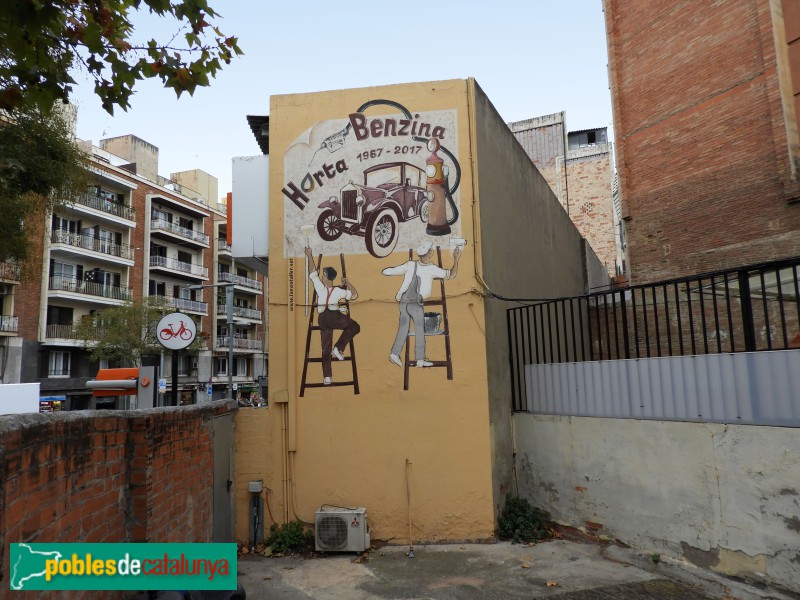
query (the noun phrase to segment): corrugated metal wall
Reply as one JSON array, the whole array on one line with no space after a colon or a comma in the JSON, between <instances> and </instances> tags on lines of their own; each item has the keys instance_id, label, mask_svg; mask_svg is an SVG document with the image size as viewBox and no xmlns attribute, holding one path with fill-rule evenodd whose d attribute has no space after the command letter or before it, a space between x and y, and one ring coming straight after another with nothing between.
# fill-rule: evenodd
<instances>
[{"instance_id":1,"label":"corrugated metal wall","mask_svg":"<svg viewBox=\"0 0 800 600\"><path fill-rule=\"evenodd\" d=\"M800 427L800 350L690 356L532 365L525 366L528 412L572 416L691 421Z\"/></svg>"}]
</instances>

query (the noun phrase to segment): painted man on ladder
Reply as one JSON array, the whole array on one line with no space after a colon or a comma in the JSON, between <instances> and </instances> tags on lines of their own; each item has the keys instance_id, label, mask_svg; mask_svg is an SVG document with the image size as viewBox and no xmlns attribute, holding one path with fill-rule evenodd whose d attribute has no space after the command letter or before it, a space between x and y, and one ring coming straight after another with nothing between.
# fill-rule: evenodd
<instances>
[{"instance_id":1,"label":"painted man on ladder","mask_svg":"<svg viewBox=\"0 0 800 600\"><path fill-rule=\"evenodd\" d=\"M346 278L341 279L344 288L335 286L334 282L337 276L337 271L332 267L324 267L320 276L315 264L311 248L305 247L305 253L308 258L308 275L314 287L317 297L318 325L320 329L322 350L323 384L330 385L332 381L331 356L341 360L345 360L343 352L354 336L360 332L360 325L347 314L345 306L340 306L340 302L354 300L358 297L357 291ZM343 330L335 345L332 344L333 338L333 330Z\"/></svg>"},{"instance_id":2,"label":"painted man on ladder","mask_svg":"<svg viewBox=\"0 0 800 600\"><path fill-rule=\"evenodd\" d=\"M400 266L383 269L382 275L403 275L404 279L395 297L399 303L400 316L397 334L389 356L389 361L398 366L404 366L399 355L409 334L410 322L414 321L415 341L415 358L417 367L429 367L434 364L425 358L426 344L424 330L424 301L431 296L433 279L452 279L456 277L461 248L457 247L454 253L454 261L451 269L444 269L432 263L433 247L431 241L424 241L417 247L418 261L408 261Z\"/></svg>"}]
</instances>

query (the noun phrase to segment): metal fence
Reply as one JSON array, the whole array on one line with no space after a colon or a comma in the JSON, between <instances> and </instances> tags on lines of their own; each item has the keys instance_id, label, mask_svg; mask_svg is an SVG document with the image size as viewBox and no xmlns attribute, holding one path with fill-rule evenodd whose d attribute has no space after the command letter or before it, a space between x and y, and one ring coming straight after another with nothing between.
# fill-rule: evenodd
<instances>
[{"instance_id":1,"label":"metal fence","mask_svg":"<svg viewBox=\"0 0 800 600\"><path fill-rule=\"evenodd\" d=\"M780 350L800 347L800 258L795 258L581 296L537 302L511 309L507 313L513 404L514 410L526 410L524 366L545 364Z\"/></svg>"}]
</instances>

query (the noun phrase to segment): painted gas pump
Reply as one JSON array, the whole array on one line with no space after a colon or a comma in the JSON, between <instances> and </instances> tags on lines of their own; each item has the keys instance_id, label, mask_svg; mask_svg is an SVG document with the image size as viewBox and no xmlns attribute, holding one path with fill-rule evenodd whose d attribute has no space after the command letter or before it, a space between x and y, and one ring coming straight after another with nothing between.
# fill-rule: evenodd
<instances>
[{"instance_id":1,"label":"painted gas pump","mask_svg":"<svg viewBox=\"0 0 800 600\"><path fill-rule=\"evenodd\" d=\"M427 188L431 199L427 210L428 218L426 234L439 236L451 233L451 225L458 219L458 212L448 187L448 167L444 165L444 161L437 153L441 146L439 140L435 138L430 138L427 143L427 147L431 154L426 161ZM447 214L447 206L449 200L453 211L453 216L448 221Z\"/></svg>"}]
</instances>

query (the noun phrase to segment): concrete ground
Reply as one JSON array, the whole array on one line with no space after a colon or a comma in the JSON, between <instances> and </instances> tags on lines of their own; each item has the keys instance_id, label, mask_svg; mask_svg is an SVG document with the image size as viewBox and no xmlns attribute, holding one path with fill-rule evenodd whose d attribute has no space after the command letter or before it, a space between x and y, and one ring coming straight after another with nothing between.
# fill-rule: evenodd
<instances>
[{"instance_id":1,"label":"concrete ground","mask_svg":"<svg viewBox=\"0 0 800 600\"><path fill-rule=\"evenodd\" d=\"M413 559L407 556L408 547L386 547L370 552L368 561L355 554L334 554L308 559L295 557L267 558L252 556L239 557L239 581L246 589L248 599L328 599L333 600L406 599L469 600L473 599L554 598L561 600L625 600L632 599L671 600L732 599L722 587L696 587L631 565L624 554L611 555L610 548L577 542L558 540L530 547L508 543L416 546Z\"/></svg>"}]
</instances>

